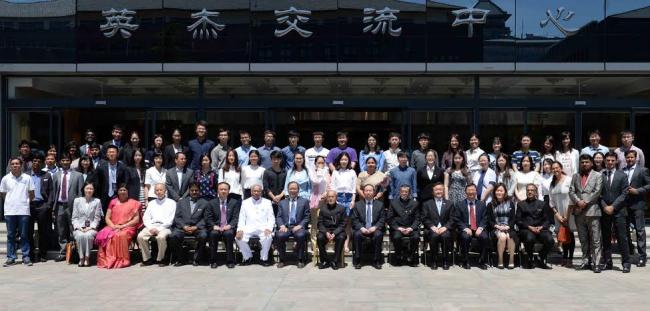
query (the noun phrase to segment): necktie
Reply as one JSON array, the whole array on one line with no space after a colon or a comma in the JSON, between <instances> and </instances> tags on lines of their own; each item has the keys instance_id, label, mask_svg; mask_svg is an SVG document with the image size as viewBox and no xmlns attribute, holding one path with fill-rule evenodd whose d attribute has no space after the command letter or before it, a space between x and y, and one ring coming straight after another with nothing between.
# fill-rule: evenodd
<instances>
[{"instance_id":1,"label":"necktie","mask_svg":"<svg viewBox=\"0 0 650 311\"><path fill-rule=\"evenodd\" d=\"M478 188L477 191L478 199L480 200L482 197L482 192L484 188L484 179L486 172L487 171L481 171L481 173L480 177L478 181L477 188Z\"/></svg>"},{"instance_id":2,"label":"necktie","mask_svg":"<svg viewBox=\"0 0 650 311\"><path fill-rule=\"evenodd\" d=\"M221 226L225 226L227 222L227 217L226 219L227 214L226 207L226 201L221 201L220 216L220 222Z\"/></svg>"},{"instance_id":3,"label":"necktie","mask_svg":"<svg viewBox=\"0 0 650 311\"><path fill-rule=\"evenodd\" d=\"M368 228L372 227L372 204L369 202L368 201L366 208L366 228Z\"/></svg>"},{"instance_id":4,"label":"necktie","mask_svg":"<svg viewBox=\"0 0 650 311\"><path fill-rule=\"evenodd\" d=\"M474 202L470 202L469 204L470 208L470 229L474 232L477 228L476 215L475 211L475 207Z\"/></svg>"},{"instance_id":5,"label":"necktie","mask_svg":"<svg viewBox=\"0 0 650 311\"><path fill-rule=\"evenodd\" d=\"M67 194L68 196L67 189L67 170L65 171L63 171L63 178L61 188L61 201L63 202L67 202Z\"/></svg>"},{"instance_id":6,"label":"necktie","mask_svg":"<svg viewBox=\"0 0 650 311\"><path fill-rule=\"evenodd\" d=\"M607 183L608 181L608 186L611 186L612 178L612 172L613 171L609 170L607 176L608 174L607 178L608 176Z\"/></svg>"},{"instance_id":7,"label":"necktie","mask_svg":"<svg viewBox=\"0 0 650 311\"><path fill-rule=\"evenodd\" d=\"M290 214L289 225L291 225L295 224L296 220L296 200L294 199L292 199L290 203Z\"/></svg>"},{"instance_id":8,"label":"necktie","mask_svg":"<svg viewBox=\"0 0 650 311\"><path fill-rule=\"evenodd\" d=\"M191 201L190 205L191 209L191 214L193 214L195 209L196 203L197 202Z\"/></svg>"},{"instance_id":9,"label":"necktie","mask_svg":"<svg viewBox=\"0 0 650 311\"><path fill-rule=\"evenodd\" d=\"M582 175L581 182L582 187L584 188L586 185L588 177L588 175Z\"/></svg>"}]
</instances>

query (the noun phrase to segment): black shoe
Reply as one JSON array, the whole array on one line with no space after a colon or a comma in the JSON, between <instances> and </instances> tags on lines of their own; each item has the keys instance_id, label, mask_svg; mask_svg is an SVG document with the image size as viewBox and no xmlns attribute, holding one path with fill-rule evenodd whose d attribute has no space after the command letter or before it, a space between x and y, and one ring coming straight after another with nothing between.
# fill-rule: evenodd
<instances>
[{"instance_id":1,"label":"black shoe","mask_svg":"<svg viewBox=\"0 0 650 311\"><path fill-rule=\"evenodd\" d=\"M382 268L382 264L379 262L377 262L373 264L373 267L378 270L381 270Z\"/></svg>"},{"instance_id":2,"label":"black shoe","mask_svg":"<svg viewBox=\"0 0 650 311\"><path fill-rule=\"evenodd\" d=\"M3 265L3 267L8 267L16 264L15 260L11 259L8 259Z\"/></svg>"},{"instance_id":3,"label":"black shoe","mask_svg":"<svg viewBox=\"0 0 650 311\"><path fill-rule=\"evenodd\" d=\"M478 265L479 269L483 270L487 270L487 265L482 263Z\"/></svg>"},{"instance_id":4,"label":"black shoe","mask_svg":"<svg viewBox=\"0 0 650 311\"><path fill-rule=\"evenodd\" d=\"M443 270L449 270L450 266L449 265L447 262L443 262L443 267L442 265Z\"/></svg>"},{"instance_id":5,"label":"black shoe","mask_svg":"<svg viewBox=\"0 0 650 311\"><path fill-rule=\"evenodd\" d=\"M339 269L339 265L338 262L332 262L330 265L333 270L337 270Z\"/></svg>"},{"instance_id":6,"label":"black shoe","mask_svg":"<svg viewBox=\"0 0 650 311\"><path fill-rule=\"evenodd\" d=\"M435 261L434 261L430 264L430 268L433 270L437 270L438 268L437 262Z\"/></svg>"},{"instance_id":7,"label":"black shoe","mask_svg":"<svg viewBox=\"0 0 650 311\"><path fill-rule=\"evenodd\" d=\"M284 262L278 262L277 267L279 268L283 268L285 266Z\"/></svg>"},{"instance_id":8,"label":"black shoe","mask_svg":"<svg viewBox=\"0 0 650 311\"><path fill-rule=\"evenodd\" d=\"M613 270L613 263L611 262L606 263L603 267L603 270Z\"/></svg>"},{"instance_id":9,"label":"black shoe","mask_svg":"<svg viewBox=\"0 0 650 311\"><path fill-rule=\"evenodd\" d=\"M29 259L23 259L23 265L29 266L33 266L33 264L31 260Z\"/></svg>"},{"instance_id":10,"label":"black shoe","mask_svg":"<svg viewBox=\"0 0 650 311\"><path fill-rule=\"evenodd\" d=\"M587 263L582 263L581 265L576 268L576 270L590 270L592 269L591 264Z\"/></svg>"},{"instance_id":11,"label":"black shoe","mask_svg":"<svg viewBox=\"0 0 650 311\"><path fill-rule=\"evenodd\" d=\"M623 267L622 272L625 273L630 273L631 269L629 264L627 264L623 265Z\"/></svg>"},{"instance_id":12,"label":"black shoe","mask_svg":"<svg viewBox=\"0 0 650 311\"><path fill-rule=\"evenodd\" d=\"M260 265L264 267L268 267L271 266L270 260L266 259L268 260L262 260L260 261Z\"/></svg>"},{"instance_id":13,"label":"black shoe","mask_svg":"<svg viewBox=\"0 0 650 311\"><path fill-rule=\"evenodd\" d=\"M39 258L37 262L41 262L43 263L48 261L49 260L45 257L40 257L42 258Z\"/></svg>"},{"instance_id":14,"label":"black shoe","mask_svg":"<svg viewBox=\"0 0 650 311\"><path fill-rule=\"evenodd\" d=\"M59 255L55 258L55 262L61 262L66 260L66 259L65 255Z\"/></svg>"},{"instance_id":15,"label":"black shoe","mask_svg":"<svg viewBox=\"0 0 650 311\"><path fill-rule=\"evenodd\" d=\"M469 270L471 269L470 264L468 263L464 263L463 266L464 269Z\"/></svg>"},{"instance_id":16,"label":"black shoe","mask_svg":"<svg viewBox=\"0 0 650 311\"><path fill-rule=\"evenodd\" d=\"M192 263L193 266L199 266L199 262L196 260L195 259Z\"/></svg>"},{"instance_id":17,"label":"black shoe","mask_svg":"<svg viewBox=\"0 0 650 311\"><path fill-rule=\"evenodd\" d=\"M184 264L182 261L178 261L172 266L176 267L180 267L185 265Z\"/></svg>"},{"instance_id":18,"label":"black shoe","mask_svg":"<svg viewBox=\"0 0 650 311\"><path fill-rule=\"evenodd\" d=\"M216 269L218 266L218 264L216 263L211 263L210 268L212 269Z\"/></svg>"},{"instance_id":19,"label":"black shoe","mask_svg":"<svg viewBox=\"0 0 650 311\"><path fill-rule=\"evenodd\" d=\"M638 263L637 262L637 267L644 267L646 266L646 262L645 259L640 259Z\"/></svg>"},{"instance_id":20,"label":"black shoe","mask_svg":"<svg viewBox=\"0 0 650 311\"><path fill-rule=\"evenodd\" d=\"M298 268L301 269L305 267L305 264L301 261L299 261L297 265Z\"/></svg>"},{"instance_id":21,"label":"black shoe","mask_svg":"<svg viewBox=\"0 0 650 311\"><path fill-rule=\"evenodd\" d=\"M539 263L538 264L538 268L540 268L546 270L550 270L553 268L551 267L545 263L541 262Z\"/></svg>"},{"instance_id":22,"label":"black shoe","mask_svg":"<svg viewBox=\"0 0 650 311\"><path fill-rule=\"evenodd\" d=\"M163 261L158 261L157 263L159 267L165 267L169 264L167 262Z\"/></svg>"},{"instance_id":23,"label":"black shoe","mask_svg":"<svg viewBox=\"0 0 650 311\"><path fill-rule=\"evenodd\" d=\"M154 264L152 263L154 263L152 259L149 260L145 261L143 261L140 265L140 266L144 267L146 266L150 266Z\"/></svg>"},{"instance_id":24,"label":"black shoe","mask_svg":"<svg viewBox=\"0 0 650 311\"><path fill-rule=\"evenodd\" d=\"M601 273L602 270L601 270L600 266L596 266L593 270L594 273Z\"/></svg>"},{"instance_id":25,"label":"black shoe","mask_svg":"<svg viewBox=\"0 0 650 311\"><path fill-rule=\"evenodd\" d=\"M329 268L331 266L330 263L326 262L321 262L320 264L319 262L318 268L322 270L323 269Z\"/></svg>"},{"instance_id":26,"label":"black shoe","mask_svg":"<svg viewBox=\"0 0 650 311\"><path fill-rule=\"evenodd\" d=\"M360 265L362 264L354 264L354 268L358 270L359 268L360 270L362 266Z\"/></svg>"},{"instance_id":27,"label":"black shoe","mask_svg":"<svg viewBox=\"0 0 650 311\"><path fill-rule=\"evenodd\" d=\"M250 258L248 259L243 261L240 265L243 266L248 266L252 264L252 258Z\"/></svg>"},{"instance_id":28,"label":"black shoe","mask_svg":"<svg viewBox=\"0 0 650 311\"><path fill-rule=\"evenodd\" d=\"M235 264L231 262L230 262L226 264L227 268L231 269L235 268Z\"/></svg>"},{"instance_id":29,"label":"black shoe","mask_svg":"<svg viewBox=\"0 0 650 311\"><path fill-rule=\"evenodd\" d=\"M409 261L409 266L412 267L418 267L419 265L419 261L413 258L410 260Z\"/></svg>"}]
</instances>

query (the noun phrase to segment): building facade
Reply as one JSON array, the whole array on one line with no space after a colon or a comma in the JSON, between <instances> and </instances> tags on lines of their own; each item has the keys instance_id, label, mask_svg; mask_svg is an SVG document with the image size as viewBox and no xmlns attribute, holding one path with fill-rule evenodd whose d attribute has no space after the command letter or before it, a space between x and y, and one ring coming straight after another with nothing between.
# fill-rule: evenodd
<instances>
[{"instance_id":1,"label":"building facade","mask_svg":"<svg viewBox=\"0 0 650 311\"><path fill-rule=\"evenodd\" d=\"M335 145L335 132L342 129L351 132L353 147L362 147L368 132L377 132L384 147L388 131L402 132L405 148L414 148L419 131L431 132L436 149L445 149L451 132L459 133L465 142L473 131L483 136L482 146L489 151L492 136L502 136L507 152L515 149L520 133L532 132L536 150L540 148L542 137L572 131L577 146L586 145L590 129L600 129L604 146L618 147L620 130L629 128L637 133L637 145L650 151L650 0L447 0L441 1L401 0L0 0L1 158L4 164L22 138L33 141L41 150L52 143L60 148L69 140L81 141L84 129L93 127L100 142L109 139L111 124L120 123L128 130L139 130L148 146L155 132L169 137L173 128L180 127L186 139L192 136L194 121L205 118L210 124L209 135L214 138L218 127L250 130L254 145L261 145L264 129L276 129L284 146L285 132L294 128L303 134L303 145L309 145L311 130L324 130L327 145Z\"/></svg>"}]
</instances>

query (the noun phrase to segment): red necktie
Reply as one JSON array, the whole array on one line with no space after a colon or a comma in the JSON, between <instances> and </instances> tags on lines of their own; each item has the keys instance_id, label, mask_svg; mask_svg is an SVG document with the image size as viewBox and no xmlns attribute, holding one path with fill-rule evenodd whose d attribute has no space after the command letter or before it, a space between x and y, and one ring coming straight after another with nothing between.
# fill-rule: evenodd
<instances>
[{"instance_id":1,"label":"red necktie","mask_svg":"<svg viewBox=\"0 0 650 311\"><path fill-rule=\"evenodd\" d=\"M473 231L477 230L476 216L475 211L475 207L473 202L471 202L469 203L470 209L470 229Z\"/></svg>"}]
</instances>

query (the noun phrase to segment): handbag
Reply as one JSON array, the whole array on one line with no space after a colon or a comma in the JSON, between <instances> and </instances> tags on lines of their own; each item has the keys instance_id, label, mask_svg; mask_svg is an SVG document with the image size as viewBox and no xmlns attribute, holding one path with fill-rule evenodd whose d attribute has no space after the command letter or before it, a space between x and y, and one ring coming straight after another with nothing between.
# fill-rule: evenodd
<instances>
[{"instance_id":1,"label":"handbag","mask_svg":"<svg viewBox=\"0 0 650 311\"><path fill-rule=\"evenodd\" d=\"M69 242L67 243L66 244L66 261L68 264L72 264L73 262L73 258L74 252L76 248L76 243L74 242Z\"/></svg>"},{"instance_id":2,"label":"handbag","mask_svg":"<svg viewBox=\"0 0 650 311\"><path fill-rule=\"evenodd\" d=\"M572 239L572 233L567 226L560 226L560 227L557 237L559 243L564 244L565 244L569 243Z\"/></svg>"}]
</instances>

